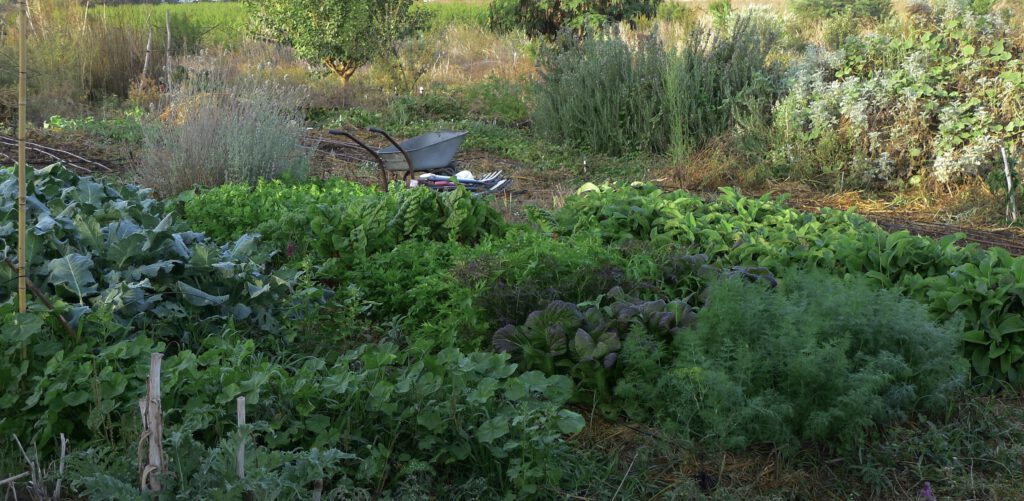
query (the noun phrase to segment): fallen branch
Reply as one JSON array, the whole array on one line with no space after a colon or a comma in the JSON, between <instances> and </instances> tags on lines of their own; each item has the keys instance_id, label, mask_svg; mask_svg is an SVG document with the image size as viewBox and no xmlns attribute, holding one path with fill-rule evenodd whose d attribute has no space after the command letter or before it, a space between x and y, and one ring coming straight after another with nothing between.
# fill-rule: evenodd
<instances>
[{"instance_id":1,"label":"fallen branch","mask_svg":"<svg viewBox=\"0 0 1024 501\"><path fill-rule=\"evenodd\" d=\"M23 473L10 477L6 479L0 480L0 486L16 481L27 476L29 476L30 472L23 472Z\"/></svg>"},{"instance_id":2,"label":"fallen branch","mask_svg":"<svg viewBox=\"0 0 1024 501\"><path fill-rule=\"evenodd\" d=\"M56 312L54 306L37 287L34 283L27 279L26 284L29 290L50 312L55 314L69 336L71 338L77 340L77 333L67 320L60 314ZM10 260L6 259L4 261L10 269L16 273L18 272L17 264L12 263Z\"/></svg>"},{"instance_id":3,"label":"fallen branch","mask_svg":"<svg viewBox=\"0 0 1024 501\"><path fill-rule=\"evenodd\" d=\"M68 151L43 145L36 143L26 141L26 149L33 152L44 155L58 162L67 164L82 171L91 172L93 171L78 164L79 162L96 166L106 172L115 172L110 167ZM17 140L8 136L0 135L0 144L8 146L17 146ZM64 157L58 156L63 154Z\"/></svg>"}]
</instances>

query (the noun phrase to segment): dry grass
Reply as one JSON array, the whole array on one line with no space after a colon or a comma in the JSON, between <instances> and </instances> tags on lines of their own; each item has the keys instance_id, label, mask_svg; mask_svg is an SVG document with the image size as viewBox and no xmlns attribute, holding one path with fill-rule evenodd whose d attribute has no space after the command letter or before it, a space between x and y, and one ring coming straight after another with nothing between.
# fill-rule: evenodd
<instances>
[{"instance_id":1,"label":"dry grass","mask_svg":"<svg viewBox=\"0 0 1024 501\"><path fill-rule=\"evenodd\" d=\"M37 121L55 114L73 116L84 110L89 102L96 102L110 95L126 96L141 75L145 57L146 35L140 28L102 17L91 16L83 4L61 0L37 0L30 3L31 21L28 32L29 62L30 120ZM17 75L16 69L17 31L11 28L0 40L0 88L4 89L16 87ZM155 37L150 63L151 75L155 75L163 65L163 53L159 37ZM6 101L7 92L0 92L4 96L3 107L13 109L15 103ZM9 8L5 13L5 19L12 19L13 11Z\"/></svg>"},{"instance_id":2,"label":"dry grass","mask_svg":"<svg viewBox=\"0 0 1024 501\"><path fill-rule=\"evenodd\" d=\"M532 76L535 71L533 58L528 53L529 41L524 33L496 34L482 27L468 24L452 24L439 31L425 34L420 46L428 49L399 53L408 65L421 67L422 74L413 86L423 86L425 91L434 86L458 86L481 81L491 76L509 80L517 80ZM359 70L353 78L352 82L370 88L385 89L398 93L413 90L400 88L388 66L373 64Z\"/></svg>"}]
</instances>

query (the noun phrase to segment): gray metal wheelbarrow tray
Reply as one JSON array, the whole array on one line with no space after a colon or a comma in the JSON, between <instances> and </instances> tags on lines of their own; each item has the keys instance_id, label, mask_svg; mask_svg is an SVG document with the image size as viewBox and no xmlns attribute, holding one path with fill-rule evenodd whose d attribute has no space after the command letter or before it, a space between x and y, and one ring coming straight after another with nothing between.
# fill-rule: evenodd
<instances>
[{"instance_id":1,"label":"gray metal wheelbarrow tray","mask_svg":"<svg viewBox=\"0 0 1024 501\"><path fill-rule=\"evenodd\" d=\"M387 180L387 172L403 172L406 179L412 179L415 171L433 171L450 170L455 156L468 133L464 131L448 131L430 132L411 138L399 143L386 132L376 128L369 128L368 131L382 136L392 145L381 149L373 148L346 131L338 130L329 130L329 134L345 136L371 155L381 169L382 185L386 190Z\"/></svg>"},{"instance_id":2,"label":"gray metal wheelbarrow tray","mask_svg":"<svg viewBox=\"0 0 1024 501\"><path fill-rule=\"evenodd\" d=\"M451 165L454 158L466 137L467 132L461 131L440 131L426 133L406 140L394 145L378 150L378 153L384 162L385 168L389 171L430 171L443 169Z\"/></svg>"}]
</instances>

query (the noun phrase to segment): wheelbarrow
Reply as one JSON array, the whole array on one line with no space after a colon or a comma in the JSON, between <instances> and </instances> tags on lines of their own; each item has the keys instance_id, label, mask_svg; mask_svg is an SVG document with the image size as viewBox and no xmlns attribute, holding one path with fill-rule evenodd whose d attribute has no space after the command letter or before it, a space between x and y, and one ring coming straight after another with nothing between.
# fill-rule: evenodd
<instances>
[{"instance_id":1,"label":"wheelbarrow","mask_svg":"<svg viewBox=\"0 0 1024 501\"><path fill-rule=\"evenodd\" d=\"M347 137L371 154L380 166L383 176L388 172L403 172L406 179L412 178L417 171L441 172L446 169L451 170L452 162L467 133L463 131L457 132L452 131L430 132L411 138L399 143L389 133L377 128L368 128L369 132L383 136L392 146L379 149L372 148L348 132L340 130L329 130L329 134Z\"/></svg>"},{"instance_id":2,"label":"wheelbarrow","mask_svg":"<svg viewBox=\"0 0 1024 501\"><path fill-rule=\"evenodd\" d=\"M383 130L376 128L368 128L369 132L383 136L391 145L385 148L375 149L350 133L342 130L329 130L329 134L344 136L364 150L371 156L380 169L382 189L387 190L388 172L403 172L403 178L410 181L415 180L415 172L427 172L431 175L454 175L456 170L453 165L453 160L468 133L464 131L452 131L430 132L399 142ZM508 184L508 180L495 179L479 182L464 181L459 178L452 178L458 183L463 185L475 193L494 192ZM435 189L445 184L435 185L432 180L425 185Z\"/></svg>"}]
</instances>

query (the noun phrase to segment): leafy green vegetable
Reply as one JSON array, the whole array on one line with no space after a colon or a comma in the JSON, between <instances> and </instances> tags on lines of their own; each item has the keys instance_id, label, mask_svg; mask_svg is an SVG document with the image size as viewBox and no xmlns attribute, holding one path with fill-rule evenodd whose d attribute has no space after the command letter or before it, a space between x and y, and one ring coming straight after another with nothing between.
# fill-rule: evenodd
<instances>
[{"instance_id":1,"label":"leafy green vegetable","mask_svg":"<svg viewBox=\"0 0 1024 501\"><path fill-rule=\"evenodd\" d=\"M144 189L77 175L56 164L30 173L28 183L29 215L29 279L51 296L78 304L70 316L77 323L87 312L108 307L118 323L148 332L158 337L188 342L201 337L204 329L218 330L229 321L256 331L273 332L278 329L289 305L315 299L315 289L301 289L300 275L283 269L269 274L264 271L267 257L256 252L253 237L241 236L232 244L220 246L179 223ZM17 190L16 178L9 170L0 170L0 229L14 224ZM14 290L13 272L0 265L0 303L13 300ZM15 262L16 236L13 232L0 231L0 257ZM259 315L248 314L258 308Z\"/></svg>"},{"instance_id":2,"label":"leafy green vegetable","mask_svg":"<svg viewBox=\"0 0 1024 501\"><path fill-rule=\"evenodd\" d=\"M989 380L1008 382L1016 386L1024 385L1024 294L1024 257L1013 257L1003 248L983 250L974 245L956 246L957 234L937 240L911 235L905 231L889 233L854 213L828 210L816 215L785 207L781 200L747 198L727 188L718 199L709 203L683 191L664 193L650 186L585 186L578 196L568 199L564 208L553 214L534 215L553 231L566 236L588 235L616 244L637 240L680 244L707 255L711 264L723 267L761 267L777 275L792 267L821 268L841 277L866 277L876 286L895 289L927 305L935 318L943 322L961 314L966 320L963 354L972 361L975 372ZM743 273L761 273L752 268Z\"/></svg>"}]
</instances>

